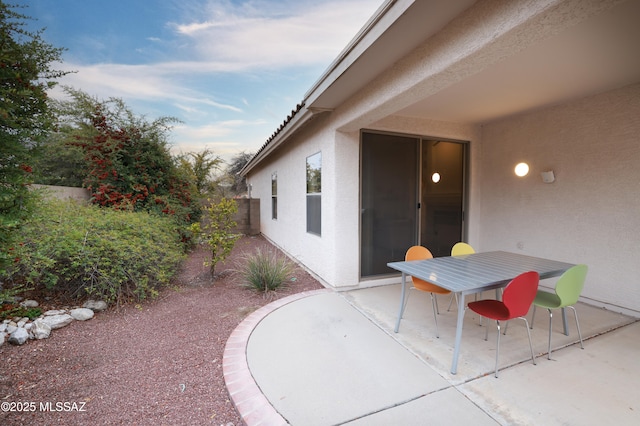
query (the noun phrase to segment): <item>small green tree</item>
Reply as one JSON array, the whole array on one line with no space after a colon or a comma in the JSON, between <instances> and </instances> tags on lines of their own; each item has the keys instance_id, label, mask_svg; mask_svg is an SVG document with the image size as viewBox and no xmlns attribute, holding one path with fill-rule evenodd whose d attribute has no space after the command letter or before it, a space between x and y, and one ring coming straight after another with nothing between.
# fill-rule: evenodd
<instances>
[{"instance_id":1,"label":"small green tree","mask_svg":"<svg viewBox=\"0 0 640 426\"><path fill-rule=\"evenodd\" d=\"M247 193L246 177L240 175L240 172L249 161L250 161L254 154L245 152L243 151L234 156L231 160L227 169L227 173L232 180L231 190L234 194L239 195Z\"/></svg>"},{"instance_id":2,"label":"small green tree","mask_svg":"<svg viewBox=\"0 0 640 426\"><path fill-rule=\"evenodd\" d=\"M202 228L204 241L210 246L212 256L210 262L205 263L206 266L210 266L211 273L213 276L217 264L225 259L229 255L240 235L231 232L237 225L233 218L234 214L238 211L236 200L223 198L219 203L212 203L204 209L205 213L204 223Z\"/></svg>"},{"instance_id":3,"label":"small green tree","mask_svg":"<svg viewBox=\"0 0 640 426\"><path fill-rule=\"evenodd\" d=\"M66 74L52 69L52 64L60 61L63 49L53 47L42 39L42 31L32 32L25 29L25 21L28 17L16 12L12 8L17 7L0 2L0 272L15 260L15 256L12 252L16 243L17 232L29 216L29 206L33 205L32 194L27 188L32 179L33 165L32 158L33 152L52 126L53 118L48 107L46 91L55 84L51 80Z\"/></svg>"},{"instance_id":4,"label":"small green tree","mask_svg":"<svg viewBox=\"0 0 640 426\"><path fill-rule=\"evenodd\" d=\"M223 163L223 159L216 155L210 149L206 149L200 152L187 154L191 157L192 161L193 172L195 177L195 183L198 193L202 194L209 192L212 181L212 173L217 170L220 170Z\"/></svg>"}]
</instances>

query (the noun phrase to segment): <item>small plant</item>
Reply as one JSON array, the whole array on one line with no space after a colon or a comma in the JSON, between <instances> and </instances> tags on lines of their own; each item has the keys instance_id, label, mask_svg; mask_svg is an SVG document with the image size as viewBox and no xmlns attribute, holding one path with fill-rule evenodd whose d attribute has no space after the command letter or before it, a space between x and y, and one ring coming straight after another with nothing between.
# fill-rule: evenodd
<instances>
[{"instance_id":1,"label":"small plant","mask_svg":"<svg viewBox=\"0 0 640 426\"><path fill-rule=\"evenodd\" d=\"M238 211L237 204L234 200L224 198L217 204L212 204L204 209L206 213L202 229L203 238L209 246L211 250L211 261L205 263L206 266L210 266L211 274L214 275L215 266L229 255L240 235L232 233L232 229L236 227L236 223L233 219L233 215Z\"/></svg>"},{"instance_id":2,"label":"small plant","mask_svg":"<svg viewBox=\"0 0 640 426\"><path fill-rule=\"evenodd\" d=\"M8 319L16 317L27 317L32 320L41 316L43 311L39 308L28 308L19 306L17 307L12 307L6 310L0 311L0 320Z\"/></svg>"},{"instance_id":3,"label":"small plant","mask_svg":"<svg viewBox=\"0 0 640 426\"><path fill-rule=\"evenodd\" d=\"M286 283L289 277L294 271L294 264L286 257L278 254L275 250L263 250L259 248L254 253L243 256L243 265L239 268L239 272L243 279L243 285L265 294L275 291Z\"/></svg>"}]
</instances>

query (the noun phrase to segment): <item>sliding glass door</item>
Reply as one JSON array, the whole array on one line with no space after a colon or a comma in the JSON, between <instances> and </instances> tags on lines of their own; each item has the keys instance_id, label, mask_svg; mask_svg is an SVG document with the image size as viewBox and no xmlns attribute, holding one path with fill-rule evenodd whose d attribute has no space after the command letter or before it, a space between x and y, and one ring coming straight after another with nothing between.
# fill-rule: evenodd
<instances>
[{"instance_id":1,"label":"sliding glass door","mask_svg":"<svg viewBox=\"0 0 640 426\"><path fill-rule=\"evenodd\" d=\"M408 247L419 243L430 249L435 256L448 255L452 245L461 240L463 229L465 143L433 140L412 136L367 132L362 132L361 152L361 277L372 277L394 273L386 266L387 262L402 260Z\"/></svg>"}]
</instances>

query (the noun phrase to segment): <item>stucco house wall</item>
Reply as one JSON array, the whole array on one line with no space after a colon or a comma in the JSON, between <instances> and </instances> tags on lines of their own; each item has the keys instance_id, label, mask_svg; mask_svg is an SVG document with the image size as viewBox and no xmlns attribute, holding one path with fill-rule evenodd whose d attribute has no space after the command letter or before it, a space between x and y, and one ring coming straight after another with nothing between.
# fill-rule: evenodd
<instances>
[{"instance_id":1,"label":"stucco house wall","mask_svg":"<svg viewBox=\"0 0 640 426\"><path fill-rule=\"evenodd\" d=\"M321 126L323 121L321 117L312 121L287 143L271 155L268 162L253 171L247 178L247 182L252 188L252 197L260 198L261 233L323 281L331 283L334 272L331 266L334 255L332 235L331 229L335 220L330 213L328 207L331 203L330 190L324 186L331 181L326 177L332 175L334 167L333 154L333 140L328 129ZM322 236L306 233L306 158L318 152L322 152ZM271 175L277 173L277 219L272 219Z\"/></svg>"},{"instance_id":2,"label":"stucco house wall","mask_svg":"<svg viewBox=\"0 0 640 426\"><path fill-rule=\"evenodd\" d=\"M535 112L491 123L483 127L483 137L480 185L482 202L479 214L479 249L484 250L506 250L556 259L572 263L585 263L590 267L583 295L594 303L618 310L622 307L640 311L640 285L637 255L640 238L640 116L640 83L616 90ZM530 174L521 179L514 175L513 168L519 161L527 161L531 168ZM551 185L543 183L540 172L553 169L556 179Z\"/></svg>"},{"instance_id":3,"label":"stucco house wall","mask_svg":"<svg viewBox=\"0 0 640 426\"><path fill-rule=\"evenodd\" d=\"M478 251L506 250L576 263L587 263L590 269L583 298L588 302L640 315L640 290L634 253L640 239L640 167L640 83L636 83L597 94L556 102L551 106L524 109L525 113L513 112L515 107L496 104L491 106L504 109L496 120L471 120L456 109L480 101L465 94L479 86L484 92L495 93L485 83L483 72L499 64L509 69L516 63L534 59L553 42L552 36L602 13L619 4L637 14L637 5L630 1L584 2L552 0L522 3L493 1L475 3L421 44L385 68L349 96L325 109L340 92L324 81L308 93L305 107L298 115L301 123L313 114L313 118L300 127L289 125L272 150L261 154L246 175L254 197L261 198L261 232L328 285L341 289L399 282L399 277L367 280L360 280L360 132L365 129L469 142L466 238ZM322 237L306 233L305 159L316 152L322 152ZM543 81L529 87L526 83L513 86L513 98L535 99L538 91L561 90ZM271 220L271 173L278 173L278 220ZM516 162L527 161L532 169L526 178L517 178L513 171ZM543 183L539 172L552 169L557 176L554 184ZM441 119L439 106L459 117L457 121ZM348 76L334 84L348 89ZM422 98L433 102L411 110ZM452 101L441 93L453 94L457 98ZM580 28L589 31L590 24ZM362 70L352 72L357 77Z\"/></svg>"}]
</instances>

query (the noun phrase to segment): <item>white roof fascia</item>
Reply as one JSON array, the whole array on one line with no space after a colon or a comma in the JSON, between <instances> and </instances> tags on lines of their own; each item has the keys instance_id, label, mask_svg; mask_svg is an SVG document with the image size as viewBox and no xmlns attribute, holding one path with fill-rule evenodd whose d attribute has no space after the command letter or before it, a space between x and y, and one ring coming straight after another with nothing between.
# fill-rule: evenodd
<instances>
[{"instance_id":1,"label":"white roof fascia","mask_svg":"<svg viewBox=\"0 0 640 426\"><path fill-rule=\"evenodd\" d=\"M378 9L351 41L347 46L329 66L321 76L305 94L305 104L310 105L347 70L351 67L360 56L370 47L374 44L379 37L416 1L414 0L388 0L378 8Z\"/></svg>"},{"instance_id":2,"label":"white roof fascia","mask_svg":"<svg viewBox=\"0 0 640 426\"><path fill-rule=\"evenodd\" d=\"M282 128L274 137L263 145L257 153L243 168L239 173L241 176L245 176L250 170L258 164L266 157L283 143L292 135L312 118L317 113L315 113L303 106Z\"/></svg>"}]
</instances>

